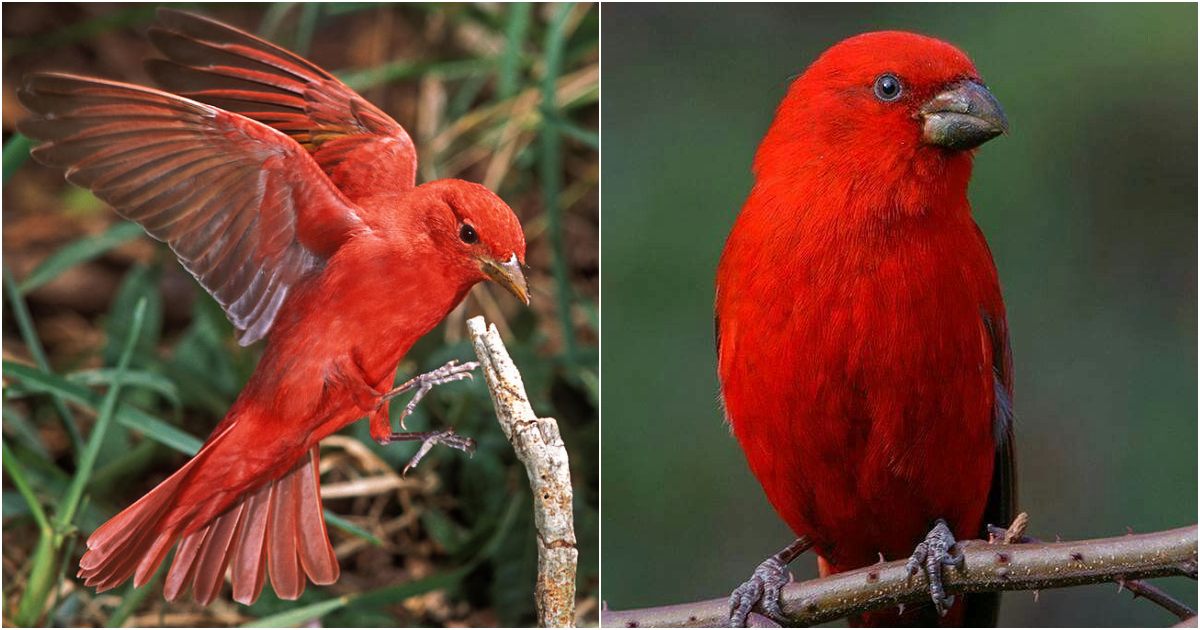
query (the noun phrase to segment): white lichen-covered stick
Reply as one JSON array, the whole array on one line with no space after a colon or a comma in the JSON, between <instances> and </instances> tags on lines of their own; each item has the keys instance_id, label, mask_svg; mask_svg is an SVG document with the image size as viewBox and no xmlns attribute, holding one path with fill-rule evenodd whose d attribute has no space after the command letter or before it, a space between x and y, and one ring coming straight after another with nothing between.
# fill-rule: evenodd
<instances>
[{"instance_id":1,"label":"white lichen-covered stick","mask_svg":"<svg viewBox=\"0 0 1200 630\"><path fill-rule=\"evenodd\" d=\"M528 400L520 373L512 361L494 325L486 326L483 317L474 317L467 322L472 341L496 410L498 421L526 469L532 490L538 549L538 575L535 594L540 627L575 627L575 585L578 556L573 525L572 490L568 456L555 419L537 417Z\"/></svg>"}]
</instances>

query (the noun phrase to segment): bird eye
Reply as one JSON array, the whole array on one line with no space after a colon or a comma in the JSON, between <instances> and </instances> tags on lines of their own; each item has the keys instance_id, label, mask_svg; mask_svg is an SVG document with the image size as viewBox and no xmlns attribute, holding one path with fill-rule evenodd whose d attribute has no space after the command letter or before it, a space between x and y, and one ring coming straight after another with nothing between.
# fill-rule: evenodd
<instances>
[{"instance_id":1,"label":"bird eye","mask_svg":"<svg viewBox=\"0 0 1200 630\"><path fill-rule=\"evenodd\" d=\"M874 85L874 92L877 98L882 101L894 101L902 94L902 85L899 79L893 75L889 74L884 74L877 78Z\"/></svg>"},{"instance_id":2,"label":"bird eye","mask_svg":"<svg viewBox=\"0 0 1200 630\"><path fill-rule=\"evenodd\" d=\"M463 242L469 244L474 244L478 242L478 236L475 230L469 225L463 224L460 230L460 237Z\"/></svg>"}]
</instances>

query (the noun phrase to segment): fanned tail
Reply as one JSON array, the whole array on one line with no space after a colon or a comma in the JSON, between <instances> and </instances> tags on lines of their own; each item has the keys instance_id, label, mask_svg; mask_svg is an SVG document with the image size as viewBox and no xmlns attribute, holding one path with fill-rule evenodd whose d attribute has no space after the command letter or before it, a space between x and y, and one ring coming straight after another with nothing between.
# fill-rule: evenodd
<instances>
[{"instance_id":1,"label":"fanned tail","mask_svg":"<svg viewBox=\"0 0 1200 630\"><path fill-rule=\"evenodd\" d=\"M133 576L136 587L146 583L162 563L171 547L180 543L164 584L164 597L173 602L191 586L195 600L205 606L220 593L227 570L231 568L234 600L249 605L259 597L269 575L273 587L281 599L295 600L305 591L306 579L316 584L331 584L338 579L340 570L327 533L321 504L318 466L319 452L316 446L283 476L243 496L218 517L185 535L188 525L168 526L178 493L203 460L204 451L144 497L96 530L88 540L88 549L81 560L79 576L100 592L114 588Z\"/></svg>"}]
</instances>

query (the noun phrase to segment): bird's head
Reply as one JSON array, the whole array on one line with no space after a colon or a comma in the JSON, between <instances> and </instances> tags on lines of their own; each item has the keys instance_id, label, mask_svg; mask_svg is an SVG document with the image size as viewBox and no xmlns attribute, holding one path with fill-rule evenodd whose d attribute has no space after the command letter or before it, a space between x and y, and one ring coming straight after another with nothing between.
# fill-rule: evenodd
<instances>
[{"instance_id":1,"label":"bird's head","mask_svg":"<svg viewBox=\"0 0 1200 630\"><path fill-rule=\"evenodd\" d=\"M756 161L756 170L786 169L805 164L821 164L827 169L842 173L891 174L898 178L931 180L952 174L969 178L972 149L1006 131L1008 124L1001 106L981 80L975 66L963 52L941 40L906 32L889 31L863 34L846 39L826 51L792 84Z\"/></svg>"},{"instance_id":2,"label":"bird's head","mask_svg":"<svg viewBox=\"0 0 1200 630\"><path fill-rule=\"evenodd\" d=\"M523 230L513 210L501 199L485 186L461 180L439 180L422 185L410 193L422 209L424 229L441 257L444 268L452 269L468 284L490 279L510 292L525 304L529 304L529 291L523 271L526 245Z\"/></svg>"}]
</instances>

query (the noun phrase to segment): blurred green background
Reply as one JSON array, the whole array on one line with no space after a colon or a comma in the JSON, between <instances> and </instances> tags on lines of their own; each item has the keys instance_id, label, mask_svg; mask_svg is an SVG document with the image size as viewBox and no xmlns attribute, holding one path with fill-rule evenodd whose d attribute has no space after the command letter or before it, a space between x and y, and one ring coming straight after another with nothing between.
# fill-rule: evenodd
<instances>
[{"instance_id":1,"label":"blurred green background","mask_svg":"<svg viewBox=\"0 0 1200 630\"><path fill-rule=\"evenodd\" d=\"M144 33L154 19L155 5L5 3L3 10L3 129L4 397L3 578L4 624L221 626L238 624L353 626L520 626L532 624L537 550L527 475L500 431L483 379L436 388L407 422L412 430L450 426L479 442L473 457L439 447L404 479L397 475L416 444L375 445L363 421L322 442L322 483L342 578L333 586L309 588L298 602L280 602L269 589L250 608L232 603L226 593L209 607L162 602L160 577L139 590L127 585L100 595L73 579L84 536L172 473L221 418L254 367L262 345L238 348L223 313L168 252L84 190L67 185L61 172L28 160L29 143L12 130L24 113L14 92L27 72L59 70L149 85L141 63L154 53ZM595 623L598 604L598 114L599 10L594 4L376 4L184 4L296 51L337 75L407 128L420 154L419 181L453 176L487 184L515 209L526 231L532 306L527 309L497 288L483 285L403 359L398 380L471 355L464 319L481 313L498 325L539 414L557 418L571 458L580 563L577 598L580 623ZM120 404L89 475L79 456L95 433L101 398L112 381L140 299L149 306L124 378ZM39 528L36 505L55 517L64 512L68 486L82 479L83 503L54 554L38 546L56 537ZM48 591L27 600L31 573L51 582Z\"/></svg>"},{"instance_id":2,"label":"blurred green background","mask_svg":"<svg viewBox=\"0 0 1200 630\"><path fill-rule=\"evenodd\" d=\"M1008 307L1015 361L1020 506L1031 514L1031 534L1074 539L1176 527L1197 521L1197 96L1196 5L813 5L811 4L603 5L603 280L604 303L602 464L604 601L615 610L724 596L764 558L794 538L765 500L719 413L711 315L715 267L724 239L751 186L750 161L791 78L828 47L852 34L879 29L908 29L946 39L967 51L1007 111L1012 133L981 147L969 195L998 265ZM1006 597L1000 622L1012 625L1170 625L1173 617L1155 606L1102 585ZM1196 583L1180 578L1158 582L1195 606ZM811 555L793 565L798 579L816 574Z\"/></svg>"}]
</instances>

